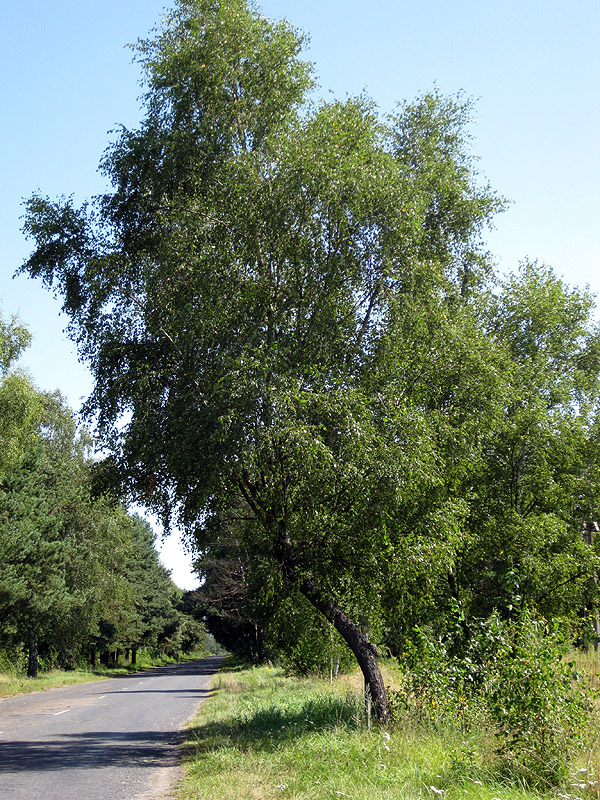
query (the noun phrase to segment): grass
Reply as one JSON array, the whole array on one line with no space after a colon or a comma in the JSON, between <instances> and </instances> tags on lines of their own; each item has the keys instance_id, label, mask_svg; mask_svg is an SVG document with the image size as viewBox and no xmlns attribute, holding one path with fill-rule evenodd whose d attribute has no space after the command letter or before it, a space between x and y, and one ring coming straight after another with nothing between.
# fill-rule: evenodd
<instances>
[{"instance_id":1,"label":"grass","mask_svg":"<svg viewBox=\"0 0 600 800\"><path fill-rule=\"evenodd\" d=\"M153 657L145 651L138 651L137 664L121 661L117 667L108 668L104 667L64 670L55 669L39 673L37 678L29 678L21 671L15 670L4 662L2 666L4 671L0 672L0 698L58 687L118 677L164 665L201 657L206 654L201 653L193 654L177 659L165 656Z\"/></svg>"},{"instance_id":2,"label":"grass","mask_svg":"<svg viewBox=\"0 0 600 800\"><path fill-rule=\"evenodd\" d=\"M367 800L431 800L443 795L445 800L529 800L543 796L524 787L501 781L494 773L492 751L486 731L477 727L467 732L456 725L436 730L407 725L388 731L365 729L357 678L353 677L330 686L326 681L289 679L278 670L266 667L218 673L214 680L215 691L189 731L185 751L186 777L178 788L181 800L270 800L274 798L301 800L337 800L344 797ZM563 797L582 797L582 788L566 792ZM591 796L586 783L586 799Z\"/></svg>"},{"instance_id":3,"label":"grass","mask_svg":"<svg viewBox=\"0 0 600 800\"><path fill-rule=\"evenodd\" d=\"M67 685L99 680L106 676L83 670L72 670L68 671L56 670L40 673L37 678L31 679L21 675L13 675L5 673L0 673L0 697L7 697Z\"/></svg>"}]
</instances>

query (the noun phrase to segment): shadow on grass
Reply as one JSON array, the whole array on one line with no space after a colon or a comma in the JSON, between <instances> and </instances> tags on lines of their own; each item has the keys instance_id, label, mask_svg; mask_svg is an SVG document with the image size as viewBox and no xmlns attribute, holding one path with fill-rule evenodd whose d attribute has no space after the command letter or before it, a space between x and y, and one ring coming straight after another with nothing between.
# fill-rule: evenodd
<instances>
[{"instance_id":1,"label":"shadow on grass","mask_svg":"<svg viewBox=\"0 0 600 800\"><path fill-rule=\"evenodd\" d=\"M335 694L325 694L307 700L298 708L289 708L273 705L251 712L234 713L226 720L202 724L189 729L185 749L185 758L190 759L223 747L234 747L242 751L271 751L313 732L338 728L356 729L363 727L362 711L359 698L352 696L343 697Z\"/></svg>"},{"instance_id":2,"label":"shadow on grass","mask_svg":"<svg viewBox=\"0 0 600 800\"><path fill-rule=\"evenodd\" d=\"M238 657L232 654L227 654L225 655L218 656L222 662L220 668L223 671L235 673L247 670L259 665L254 664Z\"/></svg>"}]
</instances>

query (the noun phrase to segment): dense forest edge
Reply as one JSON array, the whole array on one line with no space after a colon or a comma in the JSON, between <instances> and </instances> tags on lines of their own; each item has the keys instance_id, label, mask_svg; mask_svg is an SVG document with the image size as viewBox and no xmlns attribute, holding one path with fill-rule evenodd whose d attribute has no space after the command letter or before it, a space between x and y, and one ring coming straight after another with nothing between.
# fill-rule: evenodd
<instances>
[{"instance_id":1,"label":"dense forest edge","mask_svg":"<svg viewBox=\"0 0 600 800\"><path fill-rule=\"evenodd\" d=\"M34 194L26 203L24 230L34 247L22 270L60 296L72 336L95 381L82 413L93 434L77 423L59 394L44 393L15 365L30 336L16 318L3 318L0 334L0 657L35 676L39 667L131 663L140 651L168 658L203 648L207 636L256 669L276 705L285 701L276 689L295 678L326 677L333 692L359 665L361 721L331 700L337 731L366 726L385 751L391 731L453 731L468 743L453 750L456 771L488 767L511 784L545 789L569 786L575 768L586 770L581 792L596 793L597 659L600 605L600 336L595 299L587 289L568 286L548 265L527 259L510 274L498 274L484 235L507 204L479 175L471 146L474 104L461 95L446 97L433 89L385 114L366 96L316 101L314 66L301 58L306 37L286 22L271 22L243 0L179 0L149 38L134 46L144 76L144 119L137 130L120 129L100 163L112 189L82 205ZM151 527L127 510L134 500L185 532L202 582L198 591L181 594L158 561ZM215 741L244 743L250 711L241 710L233 722L214 727ZM256 716L290 719L274 705ZM266 753L271 747L260 728L251 728ZM478 731L486 732L485 743L468 744ZM430 795L446 791L431 777ZM318 713L319 698L305 702Z\"/></svg>"},{"instance_id":2,"label":"dense forest edge","mask_svg":"<svg viewBox=\"0 0 600 800\"><path fill-rule=\"evenodd\" d=\"M129 513L123 502L102 483L102 461L93 455L93 440L85 428L77 426L73 414L59 393L39 392L30 377L13 365L30 338L26 328L14 318L0 318L0 641L0 690L25 672L30 679L51 669L115 672L120 669L143 667L216 648L202 621L194 617L186 605L186 594L173 583L155 548L156 535L148 522L138 515Z\"/></svg>"}]
</instances>

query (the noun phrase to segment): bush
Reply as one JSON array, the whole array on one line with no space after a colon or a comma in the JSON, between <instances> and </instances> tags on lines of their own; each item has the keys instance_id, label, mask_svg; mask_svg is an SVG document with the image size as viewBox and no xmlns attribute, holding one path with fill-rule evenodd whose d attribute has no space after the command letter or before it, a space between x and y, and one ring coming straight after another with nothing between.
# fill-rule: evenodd
<instances>
[{"instance_id":1,"label":"bush","mask_svg":"<svg viewBox=\"0 0 600 800\"><path fill-rule=\"evenodd\" d=\"M530 783L555 786L567 778L570 763L580 746L591 708L586 689L574 668L573 662L564 660L568 645L557 627L551 628L545 620L525 611L511 630L510 644L496 661L490 675L486 699L491 718L496 726L497 752L504 770Z\"/></svg>"},{"instance_id":2,"label":"bush","mask_svg":"<svg viewBox=\"0 0 600 800\"><path fill-rule=\"evenodd\" d=\"M497 766L503 775L531 785L554 787L566 779L574 755L581 746L591 711L590 691L575 670L573 663L565 660L569 638L562 634L558 626L551 626L542 618L526 610L517 620L506 622L495 616L472 626L471 634L460 655L449 655L456 652L455 641L435 642L419 633L413 645L420 658L411 657L412 666L405 671L399 691L388 691L393 721L409 718L419 724L468 727L487 725L494 738Z\"/></svg>"},{"instance_id":3,"label":"bush","mask_svg":"<svg viewBox=\"0 0 600 800\"><path fill-rule=\"evenodd\" d=\"M486 684L490 668L505 641L497 618L477 624L468 642L459 650L455 638L450 636L443 640L435 639L420 629L415 629L413 639L404 654L405 669L398 689L387 691L393 721L410 719L422 725L465 728L472 724L479 726L482 721L482 691Z\"/></svg>"},{"instance_id":4,"label":"bush","mask_svg":"<svg viewBox=\"0 0 600 800\"><path fill-rule=\"evenodd\" d=\"M334 673L338 671L344 672L354 667L356 663L354 656L338 633L304 598L295 596L285 598L281 601L277 613L266 628L267 654L274 662L281 666L288 675L301 676L327 676L333 666Z\"/></svg>"}]
</instances>

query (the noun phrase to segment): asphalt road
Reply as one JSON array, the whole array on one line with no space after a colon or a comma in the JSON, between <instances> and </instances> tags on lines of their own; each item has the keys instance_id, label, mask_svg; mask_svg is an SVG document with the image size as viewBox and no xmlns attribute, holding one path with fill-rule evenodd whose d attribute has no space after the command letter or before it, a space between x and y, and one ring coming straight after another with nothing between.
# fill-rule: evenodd
<instances>
[{"instance_id":1,"label":"asphalt road","mask_svg":"<svg viewBox=\"0 0 600 800\"><path fill-rule=\"evenodd\" d=\"M171 796L168 790L177 774L182 725L193 716L201 702L209 695L211 678L222 659L210 658L107 680L58 688L0 700L0 799L5 800L118 800L151 799Z\"/></svg>"}]
</instances>

